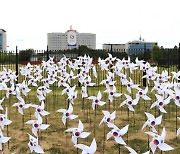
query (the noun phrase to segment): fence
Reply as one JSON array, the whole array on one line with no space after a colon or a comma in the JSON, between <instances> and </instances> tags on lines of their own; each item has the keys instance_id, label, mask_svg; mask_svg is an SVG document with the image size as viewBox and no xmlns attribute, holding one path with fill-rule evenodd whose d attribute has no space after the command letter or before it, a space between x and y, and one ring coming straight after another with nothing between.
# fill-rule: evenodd
<instances>
[{"instance_id":1,"label":"fence","mask_svg":"<svg viewBox=\"0 0 180 154\"><path fill-rule=\"evenodd\" d=\"M28 50L23 53L22 53L18 51L18 47L17 46L15 51L0 51L0 70L4 69L3 68L3 67L11 69L16 71L16 75L20 74L19 73L19 69L20 67L25 65L29 62L33 65L37 65L41 64L42 61L46 61L50 58L48 57L53 57L55 62L58 62L63 56L64 55L68 58L73 59L78 57L78 56L82 54L78 52L72 53L73 52L57 51L49 51L47 46L47 50L34 50L29 52ZM173 71L176 72L180 69L180 45L179 43L179 48L169 49L161 49L160 55L158 60L155 64L151 62L150 54L152 57L152 55L151 51L147 51L145 46L144 52L129 55L132 61L134 61L136 57L149 61L152 65L158 65L158 68L157 73L161 73L165 68L167 70L169 74ZM135 83L141 85L141 86L145 86L148 84L147 83L146 79L141 79L142 76L146 74L146 72L140 72L136 69L133 74L129 73L129 77L131 77ZM92 61L96 67L97 71L98 74L102 74L97 78L99 79L93 78L91 79L97 84L95 85L100 86L100 82L104 79L106 78L106 71L101 71L101 69L99 68L97 60ZM74 82L77 82L76 85L79 83L76 79ZM115 53L111 52L112 56ZM90 75L93 72L89 72ZM120 85L121 87L120 83L116 83ZM117 78L118 81L118 75L116 78ZM21 82L21 80L18 81Z\"/></svg>"}]
</instances>

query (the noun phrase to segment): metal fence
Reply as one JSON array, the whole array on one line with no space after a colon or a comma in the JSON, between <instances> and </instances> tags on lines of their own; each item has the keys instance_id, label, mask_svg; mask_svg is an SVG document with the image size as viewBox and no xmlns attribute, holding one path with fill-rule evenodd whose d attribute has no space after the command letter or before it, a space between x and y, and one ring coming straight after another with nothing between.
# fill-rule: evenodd
<instances>
[{"instance_id":1,"label":"metal fence","mask_svg":"<svg viewBox=\"0 0 180 154\"><path fill-rule=\"evenodd\" d=\"M76 58L81 54L79 53L72 53L68 52L68 53L60 51L51 51L47 49L48 50L33 50L33 52L28 59L29 60L24 60L20 59L20 52L17 46L15 51L0 51L0 72L3 68L4 67L16 71L16 75L19 75L19 68L26 65L29 61L32 65L40 65L42 61L46 61L50 58L48 57L53 57L55 62L58 62L63 56L64 55L68 58L72 59ZM159 58L158 63L152 63L149 57L151 53L145 49L144 52L136 54L129 55L132 61L134 61L135 57L146 60L150 62L152 66L154 65L158 65L158 68L157 73L161 73L163 70L167 70L169 74L173 71L176 72L180 69L180 45L179 43L179 48L169 49L165 49L161 50L161 55ZM129 73L127 73L132 79L133 80L135 84L139 84L141 86L145 86L148 84L147 83L146 79L142 79L142 77L147 72L138 71L140 70L135 70L133 74ZM106 78L106 71L101 71L101 70L98 64L97 60L93 62L96 67L97 73L102 75L98 75L98 78L92 78L93 82L95 82L96 86L100 86L100 82L104 79ZM73 81L73 85L78 85L78 80L74 80L76 81ZM117 81L120 81L120 77L116 76ZM118 86L122 86L120 82L117 82ZM90 70L89 74L91 75L92 73ZM19 82L21 82L20 78L19 77ZM111 52L112 54L113 56L113 52Z\"/></svg>"}]
</instances>

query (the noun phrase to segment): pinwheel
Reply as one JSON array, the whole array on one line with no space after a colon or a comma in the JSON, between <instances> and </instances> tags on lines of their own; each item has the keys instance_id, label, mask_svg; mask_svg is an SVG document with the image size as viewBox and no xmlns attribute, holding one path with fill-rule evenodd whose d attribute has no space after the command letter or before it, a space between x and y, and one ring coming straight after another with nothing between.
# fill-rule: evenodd
<instances>
[{"instance_id":1,"label":"pinwheel","mask_svg":"<svg viewBox=\"0 0 180 154\"><path fill-rule=\"evenodd\" d=\"M134 70L138 69L137 64L136 64L132 62L130 62L129 65L130 73L133 73Z\"/></svg>"},{"instance_id":2,"label":"pinwheel","mask_svg":"<svg viewBox=\"0 0 180 154\"><path fill-rule=\"evenodd\" d=\"M116 115L116 111L115 111L111 113L107 111L102 111L104 115L103 119L100 121L99 126L102 124L103 121L109 128L113 128L115 125L111 122L115 119Z\"/></svg>"},{"instance_id":3,"label":"pinwheel","mask_svg":"<svg viewBox=\"0 0 180 154\"><path fill-rule=\"evenodd\" d=\"M83 144L78 144L74 145L75 147L81 149L82 150L82 154L94 154L96 152L97 146L95 138L94 138L90 146L87 146Z\"/></svg>"},{"instance_id":4,"label":"pinwheel","mask_svg":"<svg viewBox=\"0 0 180 154\"><path fill-rule=\"evenodd\" d=\"M164 108L166 105L170 103L171 97L170 95L168 98L164 99L164 97L157 94L155 94L155 95L157 99L157 101L152 104L150 108L151 109L156 106L157 106L160 111L164 113L167 113L165 109Z\"/></svg>"},{"instance_id":5,"label":"pinwheel","mask_svg":"<svg viewBox=\"0 0 180 154\"><path fill-rule=\"evenodd\" d=\"M0 150L3 151L3 149L2 144L8 142L11 137L4 137L1 129L0 130Z\"/></svg>"},{"instance_id":6,"label":"pinwheel","mask_svg":"<svg viewBox=\"0 0 180 154\"><path fill-rule=\"evenodd\" d=\"M70 102L69 107L66 111L66 109L60 109L56 111L59 112L63 113L62 120L62 121L65 126L66 122L66 119L74 119L78 117L77 115L72 114L73 110L73 106L71 104Z\"/></svg>"},{"instance_id":7,"label":"pinwheel","mask_svg":"<svg viewBox=\"0 0 180 154\"><path fill-rule=\"evenodd\" d=\"M106 88L106 89L110 87L110 86L114 86L114 85L116 81L113 81L114 77L114 73L108 72L108 74L106 74L106 79L101 81L100 84L105 84Z\"/></svg>"},{"instance_id":8,"label":"pinwheel","mask_svg":"<svg viewBox=\"0 0 180 154\"><path fill-rule=\"evenodd\" d=\"M37 92L40 92L38 91L42 92L43 96L45 96L53 90L48 89L46 86L40 86L39 88L38 86Z\"/></svg>"},{"instance_id":9,"label":"pinwheel","mask_svg":"<svg viewBox=\"0 0 180 154\"><path fill-rule=\"evenodd\" d=\"M143 129L147 126L149 126L152 131L156 133L157 132L155 128L155 126L161 124L162 119L162 115L156 118L151 114L146 112L145 113L148 119L147 120L144 124L142 128Z\"/></svg>"},{"instance_id":10,"label":"pinwheel","mask_svg":"<svg viewBox=\"0 0 180 154\"><path fill-rule=\"evenodd\" d=\"M16 85L17 87L18 85L20 92L21 90L25 97L29 91L30 92L31 89L28 88L28 86L24 80L22 83L23 84L18 84Z\"/></svg>"},{"instance_id":11,"label":"pinwheel","mask_svg":"<svg viewBox=\"0 0 180 154\"><path fill-rule=\"evenodd\" d=\"M38 86L36 82L39 80L37 78L36 80L33 76L28 82L28 86L31 85L35 87L37 87Z\"/></svg>"},{"instance_id":12,"label":"pinwheel","mask_svg":"<svg viewBox=\"0 0 180 154\"><path fill-rule=\"evenodd\" d=\"M139 100L138 98L137 98L133 100L131 97L132 96L130 96L126 94L125 93L126 100L125 100L120 104L120 108L121 107L126 104L127 105L129 110L134 112L135 111L133 107L133 105L137 105L137 104Z\"/></svg>"},{"instance_id":13,"label":"pinwheel","mask_svg":"<svg viewBox=\"0 0 180 154\"><path fill-rule=\"evenodd\" d=\"M79 121L78 128L70 128L65 131L66 132L72 132L72 142L75 144L77 144L78 138L85 138L89 136L90 134L90 132L83 132L84 126L82 122L81 121L80 119Z\"/></svg>"},{"instance_id":14,"label":"pinwheel","mask_svg":"<svg viewBox=\"0 0 180 154\"><path fill-rule=\"evenodd\" d=\"M2 104L5 98L3 97L0 101L0 110L3 110Z\"/></svg>"},{"instance_id":15,"label":"pinwheel","mask_svg":"<svg viewBox=\"0 0 180 154\"><path fill-rule=\"evenodd\" d=\"M32 105L30 104L25 104L25 103L24 99L20 96L18 95L17 97L19 101L18 103L15 103L11 106L14 107L18 107L18 112L23 115L24 115L23 110L28 108Z\"/></svg>"},{"instance_id":16,"label":"pinwheel","mask_svg":"<svg viewBox=\"0 0 180 154\"><path fill-rule=\"evenodd\" d=\"M177 131L177 136L180 135L180 127ZM177 118L180 120L180 117Z\"/></svg>"},{"instance_id":17,"label":"pinwheel","mask_svg":"<svg viewBox=\"0 0 180 154\"><path fill-rule=\"evenodd\" d=\"M125 145L126 145L126 144L122 138L123 135L127 133L129 125L126 125L126 126L121 129L120 129L116 126L108 133L106 138L107 140L111 137L113 136L115 140L118 144Z\"/></svg>"},{"instance_id":18,"label":"pinwheel","mask_svg":"<svg viewBox=\"0 0 180 154\"><path fill-rule=\"evenodd\" d=\"M106 64L111 64L111 66L116 59L116 57L114 57L109 53L108 52L108 56L105 60Z\"/></svg>"},{"instance_id":19,"label":"pinwheel","mask_svg":"<svg viewBox=\"0 0 180 154\"><path fill-rule=\"evenodd\" d=\"M81 89L82 98L84 98L88 97L87 91L87 87L86 86L82 86Z\"/></svg>"},{"instance_id":20,"label":"pinwheel","mask_svg":"<svg viewBox=\"0 0 180 154\"><path fill-rule=\"evenodd\" d=\"M29 141L28 145L32 154L33 150L35 153L44 153L43 149L41 147L38 143L38 138L33 137L32 135L28 134L29 136Z\"/></svg>"},{"instance_id":21,"label":"pinwheel","mask_svg":"<svg viewBox=\"0 0 180 154\"><path fill-rule=\"evenodd\" d=\"M116 88L114 85L112 89L111 88L105 89L107 90L103 91L108 93L108 99L111 101L109 102L113 102L113 97L120 97L122 94L116 92Z\"/></svg>"},{"instance_id":22,"label":"pinwheel","mask_svg":"<svg viewBox=\"0 0 180 154\"><path fill-rule=\"evenodd\" d=\"M136 98L138 99L143 98L145 100L151 100L151 98L146 95L148 91L148 87L146 87L145 90L142 90L142 89L138 91L137 95L136 93Z\"/></svg>"},{"instance_id":23,"label":"pinwheel","mask_svg":"<svg viewBox=\"0 0 180 154\"><path fill-rule=\"evenodd\" d=\"M6 106L6 113L4 114L0 114L0 126L3 130L4 129L4 125L6 125L6 126L12 123L12 121L8 119L7 118L8 113L7 108Z\"/></svg>"},{"instance_id":24,"label":"pinwheel","mask_svg":"<svg viewBox=\"0 0 180 154\"><path fill-rule=\"evenodd\" d=\"M173 76L172 78L172 82L174 79L179 80L180 80L180 71L178 72L171 72Z\"/></svg>"},{"instance_id":25,"label":"pinwheel","mask_svg":"<svg viewBox=\"0 0 180 154\"><path fill-rule=\"evenodd\" d=\"M67 82L67 78L65 78L61 76L59 77L58 75L59 80L58 83L58 87L63 86L63 87L67 87L67 83L65 82Z\"/></svg>"},{"instance_id":26,"label":"pinwheel","mask_svg":"<svg viewBox=\"0 0 180 154\"><path fill-rule=\"evenodd\" d=\"M167 75L169 74L168 73L165 69L164 72L163 70L161 74L157 74L157 81L161 81L164 82L169 81L167 80L171 77Z\"/></svg>"},{"instance_id":27,"label":"pinwheel","mask_svg":"<svg viewBox=\"0 0 180 154\"><path fill-rule=\"evenodd\" d=\"M0 85L0 90L6 90L7 88L6 82L1 82Z\"/></svg>"},{"instance_id":28,"label":"pinwheel","mask_svg":"<svg viewBox=\"0 0 180 154\"><path fill-rule=\"evenodd\" d=\"M9 88L4 89L6 90L6 97L9 98L10 93L12 95L16 95L16 93L14 85L13 85Z\"/></svg>"},{"instance_id":29,"label":"pinwheel","mask_svg":"<svg viewBox=\"0 0 180 154\"><path fill-rule=\"evenodd\" d=\"M153 138L149 145L150 145L151 150L153 153L154 154L156 150L157 146L161 151L169 151L175 149L173 148L167 144L166 144L164 140L165 140L166 135L166 131L164 127L161 134L161 135L156 134L152 132L144 132L147 134L153 137Z\"/></svg>"},{"instance_id":30,"label":"pinwheel","mask_svg":"<svg viewBox=\"0 0 180 154\"><path fill-rule=\"evenodd\" d=\"M37 118L39 113L41 116L45 116L50 114L50 113L44 110L45 106L44 101L41 101L41 105L32 104L32 105L30 106L35 108L35 114Z\"/></svg>"},{"instance_id":31,"label":"pinwheel","mask_svg":"<svg viewBox=\"0 0 180 154\"><path fill-rule=\"evenodd\" d=\"M45 98L42 91L38 90L37 91L37 98L38 98L40 102L44 100L45 100Z\"/></svg>"},{"instance_id":32,"label":"pinwheel","mask_svg":"<svg viewBox=\"0 0 180 154\"><path fill-rule=\"evenodd\" d=\"M66 75L68 83L70 84L71 80L76 79L77 75L76 77L71 69L70 73L67 73Z\"/></svg>"},{"instance_id":33,"label":"pinwheel","mask_svg":"<svg viewBox=\"0 0 180 154\"><path fill-rule=\"evenodd\" d=\"M174 89L175 93L172 97L176 105L176 106L180 107L180 89L178 87L174 87Z\"/></svg>"},{"instance_id":34,"label":"pinwheel","mask_svg":"<svg viewBox=\"0 0 180 154\"><path fill-rule=\"evenodd\" d=\"M100 91L98 91L98 93L96 97L95 96L91 96L87 98L90 99L92 99L93 100L92 105L92 109L94 110L95 109L95 105L103 106L106 102L101 101L102 95Z\"/></svg>"},{"instance_id":35,"label":"pinwheel","mask_svg":"<svg viewBox=\"0 0 180 154\"><path fill-rule=\"evenodd\" d=\"M130 80L131 81L125 80L125 82L121 84L126 85L127 90L130 94L133 87L134 88L138 90L140 90L139 85L134 84L131 78L129 78Z\"/></svg>"},{"instance_id":36,"label":"pinwheel","mask_svg":"<svg viewBox=\"0 0 180 154\"><path fill-rule=\"evenodd\" d=\"M32 132L37 138L38 134L38 130L44 130L46 129L51 125L47 124L42 124L42 118L39 114L37 116L37 120L30 120L25 123L28 124L32 124Z\"/></svg>"},{"instance_id":37,"label":"pinwheel","mask_svg":"<svg viewBox=\"0 0 180 154\"><path fill-rule=\"evenodd\" d=\"M106 63L106 61L101 59L99 56L98 61L98 63L102 71L107 70L108 70L109 63Z\"/></svg>"},{"instance_id":38,"label":"pinwheel","mask_svg":"<svg viewBox=\"0 0 180 154\"><path fill-rule=\"evenodd\" d=\"M94 86L96 84L91 82L91 77L89 75L84 81L84 85L87 86Z\"/></svg>"}]
</instances>

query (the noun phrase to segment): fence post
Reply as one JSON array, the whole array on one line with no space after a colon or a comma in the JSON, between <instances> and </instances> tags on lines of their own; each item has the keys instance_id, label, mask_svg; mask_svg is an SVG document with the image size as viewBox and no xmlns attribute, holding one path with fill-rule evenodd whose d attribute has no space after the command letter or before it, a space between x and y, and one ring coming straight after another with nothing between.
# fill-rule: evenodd
<instances>
[{"instance_id":1,"label":"fence post","mask_svg":"<svg viewBox=\"0 0 180 154\"><path fill-rule=\"evenodd\" d=\"M146 62L146 44L144 42L144 62L145 60L144 65ZM146 87L146 78L143 78L143 86ZM143 71L143 76L146 75L146 70Z\"/></svg>"},{"instance_id":2,"label":"fence post","mask_svg":"<svg viewBox=\"0 0 180 154\"><path fill-rule=\"evenodd\" d=\"M16 73L17 79L16 84L18 84L18 66L19 62L18 57L18 46L16 46Z\"/></svg>"},{"instance_id":3,"label":"fence post","mask_svg":"<svg viewBox=\"0 0 180 154\"><path fill-rule=\"evenodd\" d=\"M47 45L46 58L47 62L49 59L49 52L48 45Z\"/></svg>"}]
</instances>

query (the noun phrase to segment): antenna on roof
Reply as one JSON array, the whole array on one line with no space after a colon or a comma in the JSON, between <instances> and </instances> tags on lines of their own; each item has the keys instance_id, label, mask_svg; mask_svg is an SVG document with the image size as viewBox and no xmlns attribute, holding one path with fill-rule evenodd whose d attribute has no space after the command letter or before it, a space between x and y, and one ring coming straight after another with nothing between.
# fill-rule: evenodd
<instances>
[{"instance_id":1,"label":"antenna on roof","mask_svg":"<svg viewBox=\"0 0 180 154\"><path fill-rule=\"evenodd\" d=\"M139 38L140 42L142 40L141 35L141 33Z\"/></svg>"},{"instance_id":2,"label":"antenna on roof","mask_svg":"<svg viewBox=\"0 0 180 154\"><path fill-rule=\"evenodd\" d=\"M72 25L70 25L70 30L72 30Z\"/></svg>"}]
</instances>

